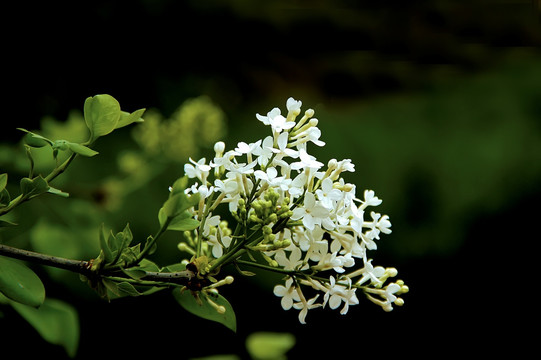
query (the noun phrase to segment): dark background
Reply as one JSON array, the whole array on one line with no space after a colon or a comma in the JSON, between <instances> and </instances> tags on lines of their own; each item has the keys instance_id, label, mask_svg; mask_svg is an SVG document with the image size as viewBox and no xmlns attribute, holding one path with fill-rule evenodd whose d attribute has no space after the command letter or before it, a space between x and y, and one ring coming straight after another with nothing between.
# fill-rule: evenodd
<instances>
[{"instance_id":1,"label":"dark background","mask_svg":"<svg viewBox=\"0 0 541 360\"><path fill-rule=\"evenodd\" d=\"M71 109L81 109L85 97L106 92L118 99L123 109L156 108L168 116L186 99L206 94L228 115L228 144L262 138L264 129L256 125L254 114L284 106L289 95L316 109L328 150L317 159L348 157L355 161L358 189L371 188L384 200L381 211L390 215L394 232L380 241L374 263L398 267L399 275L411 288L403 306L387 314L364 299L345 316L329 310L309 312L307 325L299 325L296 312L284 312L270 291L241 279L224 292L236 311L239 331L236 335L217 324L200 321L185 312L166 293L143 299L126 299L107 303L89 295L66 295L62 285L46 283L48 294L73 302L79 312L82 332L78 358L150 355L160 358L183 358L235 353L245 358L244 340L252 331L286 331L294 333L298 341L289 358L350 355L354 358L373 356L395 357L409 355L437 359L443 354L460 356L525 350L532 344L525 331L537 313L532 246L540 239L535 228L541 196L541 53L540 5L535 1L300 1L136 1L103 1L12 5L2 10L2 142L16 144L20 137L17 127L37 128L43 115L65 120ZM46 343L13 313L6 312L0 323L1 353L10 349L23 355L50 354L62 358L63 350ZM155 231L142 225L134 230L146 235ZM182 174L180 163L170 178ZM148 216L155 217L155 208L149 205Z\"/></svg>"}]
</instances>

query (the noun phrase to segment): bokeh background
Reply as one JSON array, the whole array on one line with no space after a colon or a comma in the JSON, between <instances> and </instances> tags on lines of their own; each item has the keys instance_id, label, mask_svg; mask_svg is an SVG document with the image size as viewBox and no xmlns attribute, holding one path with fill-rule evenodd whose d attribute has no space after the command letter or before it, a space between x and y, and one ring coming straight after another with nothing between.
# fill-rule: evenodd
<instances>
[{"instance_id":1,"label":"bokeh background","mask_svg":"<svg viewBox=\"0 0 541 360\"><path fill-rule=\"evenodd\" d=\"M379 210L391 217L393 233L380 241L374 263L395 267L411 289L403 306L388 314L364 299L344 317L331 310L309 312L307 325L299 325L296 311L283 312L267 278L240 279L223 291L236 311L239 331L235 335L221 325L202 321L185 312L165 293L142 299L123 299L106 304L69 273L39 269L49 296L68 301L78 309L81 326L80 360L105 355L131 357L152 354L156 358L193 358L227 353L247 358L244 342L253 331L292 332L298 339L288 358L335 356L419 356L423 358L524 350L532 343L525 330L536 312L533 247L540 240L536 227L541 190L541 51L540 4L536 1L359 1L337 0L251 2L238 0L214 1L133 0L7 5L2 26L2 125L0 131L0 172L24 176L28 168L17 128L39 129L53 138L85 139L79 111L86 97L101 93L112 94L126 111L147 107L146 124L123 130L97 142L98 157L78 160L56 185L73 195L70 200L46 198L25 205L13 216L25 231L11 229L0 233L0 242L84 260L97 254L97 227L103 222L119 231L129 222L136 238L143 239L157 230L157 211L167 195L167 186L183 173L183 164L189 157L211 156L212 142L222 138L231 147L239 141L254 141L268 134L254 116L277 106L283 108L290 95L316 110L326 147L312 150L319 160L352 158L357 170L346 179L361 188L373 189L384 201ZM1 357L8 349L21 354L66 356L62 348L48 344L14 312L3 308L0 323ZM164 265L178 260L177 235L169 234L154 259Z\"/></svg>"}]
</instances>

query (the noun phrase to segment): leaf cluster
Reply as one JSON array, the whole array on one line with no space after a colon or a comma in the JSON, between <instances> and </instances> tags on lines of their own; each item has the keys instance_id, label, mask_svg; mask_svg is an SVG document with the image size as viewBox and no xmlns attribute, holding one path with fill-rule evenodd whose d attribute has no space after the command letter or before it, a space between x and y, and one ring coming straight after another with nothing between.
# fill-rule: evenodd
<instances>
[{"instance_id":1,"label":"leaf cluster","mask_svg":"<svg viewBox=\"0 0 541 360\"><path fill-rule=\"evenodd\" d=\"M98 138L109 134L116 129L135 123L143 121L142 116L146 109L140 109L130 113L121 110L118 101L109 95L103 94L87 98L84 105L84 120L90 134L86 142L75 142L63 139L51 139L35 132L20 128L25 133L23 140L30 165L28 175L19 180L19 194L13 197L8 189L8 173L0 174L0 229L17 225L13 222L1 218L23 203L46 193L68 198L69 194L51 186L51 182L66 170L77 156L92 157L99 153L91 147ZM0 256L0 303L10 305L40 333L44 339L54 344L62 345L70 356L75 356L79 335L77 313L71 306L58 300L46 298L44 285L36 273L21 261L12 259L5 256ZM133 238L128 225L121 233L109 237L102 248L102 258L97 261L105 261L113 265L128 263L138 258L140 254L139 245L130 246ZM56 166L46 175L34 174L35 162L31 149L50 147ZM110 286L114 294L127 293L135 295L134 291L124 284L114 284ZM67 161L60 161L60 152L67 153ZM149 266L148 262L142 262L139 267Z\"/></svg>"}]
</instances>

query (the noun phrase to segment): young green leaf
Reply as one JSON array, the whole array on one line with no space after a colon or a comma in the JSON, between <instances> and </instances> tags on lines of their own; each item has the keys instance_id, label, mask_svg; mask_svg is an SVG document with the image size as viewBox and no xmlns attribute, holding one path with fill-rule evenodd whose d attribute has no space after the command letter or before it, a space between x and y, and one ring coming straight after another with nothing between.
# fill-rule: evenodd
<instances>
[{"instance_id":1,"label":"young green leaf","mask_svg":"<svg viewBox=\"0 0 541 360\"><path fill-rule=\"evenodd\" d=\"M91 134L90 139L90 144L99 137L109 134L116 128L121 116L120 104L112 96L105 94L87 98L84 104L84 117Z\"/></svg>"},{"instance_id":2,"label":"young green leaf","mask_svg":"<svg viewBox=\"0 0 541 360\"><path fill-rule=\"evenodd\" d=\"M21 128L17 128L17 129L26 133L26 134L23 139L25 143L29 146L37 148L42 147L48 145L53 145L52 141L38 134L36 134L25 129Z\"/></svg>"},{"instance_id":3,"label":"young green leaf","mask_svg":"<svg viewBox=\"0 0 541 360\"><path fill-rule=\"evenodd\" d=\"M160 221L160 225L164 225L165 221L169 218L169 219L173 219L178 216L183 216L184 212L191 207L195 206L199 201L200 196L199 193L194 194L189 196L182 191L176 192L171 191L169 198L165 202L158 215Z\"/></svg>"},{"instance_id":4,"label":"young green leaf","mask_svg":"<svg viewBox=\"0 0 541 360\"><path fill-rule=\"evenodd\" d=\"M215 321L222 324L236 333L236 317L232 307L228 301L222 296L218 294L212 294L208 295L203 292L197 292L198 300L191 291L183 291L179 288L175 288L173 291L173 296L184 309L195 315L208 320ZM209 300L219 307L226 312L220 313L209 301Z\"/></svg>"},{"instance_id":5,"label":"young green leaf","mask_svg":"<svg viewBox=\"0 0 541 360\"><path fill-rule=\"evenodd\" d=\"M2 173L4 174L0 174L0 191L4 190L7 185L8 175L7 173Z\"/></svg>"},{"instance_id":6,"label":"young green leaf","mask_svg":"<svg viewBox=\"0 0 541 360\"><path fill-rule=\"evenodd\" d=\"M0 208L5 207L3 206L8 206L11 201L11 198L9 193L6 188L2 190L0 190Z\"/></svg>"},{"instance_id":7,"label":"young green leaf","mask_svg":"<svg viewBox=\"0 0 541 360\"><path fill-rule=\"evenodd\" d=\"M130 113L123 111L121 113L120 118L116 126L117 129L120 128L124 127L131 124L135 122L141 122L145 121L141 118L146 109L143 108Z\"/></svg>"},{"instance_id":8,"label":"young green leaf","mask_svg":"<svg viewBox=\"0 0 541 360\"><path fill-rule=\"evenodd\" d=\"M20 262L6 257L0 256L0 292L4 294L7 298L19 303L34 307L38 307L43 304L45 297L45 289L39 277L29 268Z\"/></svg>"},{"instance_id":9,"label":"young green leaf","mask_svg":"<svg viewBox=\"0 0 541 360\"><path fill-rule=\"evenodd\" d=\"M105 263L111 263L114 258L113 252L112 251L108 243L108 241L106 241L104 229L104 224L102 223L99 230L99 241L101 250L104 257Z\"/></svg>"},{"instance_id":10,"label":"young green leaf","mask_svg":"<svg viewBox=\"0 0 541 360\"><path fill-rule=\"evenodd\" d=\"M192 217L192 216L188 211L184 211L177 216L173 217L166 230L181 231L188 231L196 229L199 226L200 222ZM160 224L163 225L168 217L165 214L165 209L161 208L158 215Z\"/></svg>"},{"instance_id":11,"label":"young green leaf","mask_svg":"<svg viewBox=\"0 0 541 360\"><path fill-rule=\"evenodd\" d=\"M16 226L18 225L14 223L9 221L4 220L0 220L0 228L5 227L11 227Z\"/></svg>"},{"instance_id":12,"label":"young green leaf","mask_svg":"<svg viewBox=\"0 0 541 360\"><path fill-rule=\"evenodd\" d=\"M94 156L98 154L98 152L78 143L66 142L66 146L72 151L80 155L90 157Z\"/></svg>"},{"instance_id":13,"label":"young green leaf","mask_svg":"<svg viewBox=\"0 0 541 360\"><path fill-rule=\"evenodd\" d=\"M13 307L28 323L32 325L37 332L49 343L62 346L70 357L75 357L79 342L80 326L77 311L70 305L62 301L55 299L47 299L39 309L32 308L18 303L10 303Z\"/></svg>"},{"instance_id":14,"label":"young green leaf","mask_svg":"<svg viewBox=\"0 0 541 360\"><path fill-rule=\"evenodd\" d=\"M49 187L48 182L40 175L32 179L24 177L20 182L21 192L23 196L35 196L39 195L48 191Z\"/></svg>"},{"instance_id":15,"label":"young green leaf","mask_svg":"<svg viewBox=\"0 0 541 360\"><path fill-rule=\"evenodd\" d=\"M124 232L118 232L115 237L111 232L108 242L110 248L113 253L116 253L115 257L112 262L113 265L118 261L125 250L127 250L133 239L133 236L128 223L123 231Z\"/></svg>"}]
</instances>

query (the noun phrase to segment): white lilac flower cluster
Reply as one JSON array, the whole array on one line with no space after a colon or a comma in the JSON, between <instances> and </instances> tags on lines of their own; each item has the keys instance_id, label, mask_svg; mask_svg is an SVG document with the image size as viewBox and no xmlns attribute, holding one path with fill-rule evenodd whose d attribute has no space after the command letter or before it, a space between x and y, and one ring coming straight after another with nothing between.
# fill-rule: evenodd
<instances>
[{"instance_id":1,"label":"white lilac flower cluster","mask_svg":"<svg viewBox=\"0 0 541 360\"><path fill-rule=\"evenodd\" d=\"M203 159L186 164L184 169L187 176L198 181L186 192L199 193L201 201L198 209L193 211L204 225L199 231L205 242L203 251L220 264L228 260L238 260L237 265L253 265L283 273L285 282L274 287L274 295L281 297L281 305L286 310L293 308L300 310L298 319L304 324L308 309L328 306L333 309L341 307L340 314L347 314L350 305L358 304L357 291L361 290L369 299L387 311L392 310L392 305L403 305L403 300L396 296L409 290L401 280L390 283L385 282L397 274L396 269L372 265L372 260L368 258L368 250L375 250L381 234L391 234L389 217L368 209L380 205L382 201L370 190L364 191L362 198L357 198L355 185L346 182L341 175L346 172L354 172L355 168L350 159L341 160L331 159L326 166L308 153L308 145L325 146L312 109L306 110L300 120L302 102L289 98L286 103L287 115L283 116L279 108L274 108L265 115L256 114L258 120L271 128L272 134L253 143L239 142L235 149L226 152L224 142L215 144L215 157L208 163ZM220 216L211 214L219 204L228 204L229 210L239 224L234 233ZM237 254L258 252L266 263L258 265L254 256L249 256L250 261L242 261ZM310 291L314 296L304 296Z\"/></svg>"}]
</instances>

